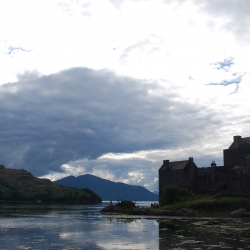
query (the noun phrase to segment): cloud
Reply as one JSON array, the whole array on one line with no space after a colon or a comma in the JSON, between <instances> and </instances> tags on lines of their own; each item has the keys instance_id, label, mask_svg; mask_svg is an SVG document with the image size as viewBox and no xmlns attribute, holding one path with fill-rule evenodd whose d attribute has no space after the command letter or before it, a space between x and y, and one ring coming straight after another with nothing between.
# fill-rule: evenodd
<instances>
[{"instance_id":1,"label":"cloud","mask_svg":"<svg viewBox=\"0 0 250 250\"><path fill-rule=\"evenodd\" d=\"M111 181L127 183L127 184L144 186L146 188L152 191L158 190L158 169L162 164L162 159L168 159L171 161L182 160L186 160L190 157L194 157L194 161L198 167L208 167L213 159L218 165L222 165L222 145L214 144L205 146L203 140L183 147L159 150L151 150L128 153L108 153L94 160L83 159L68 163L62 166L63 172L58 173L52 172L42 177L56 180L71 175L77 176L85 174L92 174ZM228 146L231 144L227 141ZM208 144L207 140L205 144Z\"/></svg>"},{"instance_id":2,"label":"cloud","mask_svg":"<svg viewBox=\"0 0 250 250\"><path fill-rule=\"evenodd\" d=\"M228 30L234 33L238 39L245 42L243 43L249 42L250 38L250 31L248 23L250 22L250 18L249 14L250 10L250 2L247 0L240 0L242 1L233 0L229 1L225 0L200 1L196 0L195 2L200 5L202 10L208 13L212 16L216 18L223 18L224 22L223 26Z\"/></svg>"},{"instance_id":3,"label":"cloud","mask_svg":"<svg viewBox=\"0 0 250 250\"><path fill-rule=\"evenodd\" d=\"M249 14L250 10L250 2L247 0L240 0L242 1L234 0L209 0L211 1L203 0L179 0L175 1L171 0L164 0L165 3L179 3L179 7L183 7L185 4L192 3L198 7L196 11L200 13L202 12L207 14L212 17L207 23L211 27L215 27L218 20L221 26L221 27L229 31L235 35L235 38L243 44L246 45L250 42L250 30L249 26L250 18Z\"/></svg>"},{"instance_id":4,"label":"cloud","mask_svg":"<svg viewBox=\"0 0 250 250\"><path fill-rule=\"evenodd\" d=\"M137 41L136 43L125 48L122 54L119 59L119 61L123 64L129 63L127 62L130 61L134 61L139 60L137 61L142 61L146 58L148 58L153 55L152 54L156 52L157 53L160 49L159 45L162 43L162 39L159 37L151 34L148 38L140 41Z\"/></svg>"},{"instance_id":5,"label":"cloud","mask_svg":"<svg viewBox=\"0 0 250 250\"><path fill-rule=\"evenodd\" d=\"M57 3L57 7L62 11L70 15L80 14L82 16L87 17L91 17L92 15L91 11L89 9L91 5L91 1L84 1L80 2L76 0L73 0L69 1L60 1Z\"/></svg>"},{"instance_id":6,"label":"cloud","mask_svg":"<svg viewBox=\"0 0 250 250\"><path fill-rule=\"evenodd\" d=\"M125 0L109 0L112 5L119 10L120 10L121 5L122 5Z\"/></svg>"},{"instance_id":7,"label":"cloud","mask_svg":"<svg viewBox=\"0 0 250 250\"><path fill-rule=\"evenodd\" d=\"M1 8L0 22L5 23L0 40L0 53L3 66L0 79L0 100L0 117L1 121L0 142L0 161L8 167L24 168L39 176L49 174L58 175L91 173L105 178L152 187L153 179L157 177L157 171L163 159L180 160L193 156L198 166L208 166L212 160L221 161L221 150L227 147L231 137L237 134L248 136L249 119L246 115L249 111L249 30L248 1L222 1L184 0L168 1L156 0L92 1L62 0L48 1L44 0L41 5L29 0L28 5L19 4L17 9L8 0ZM32 49L29 53L19 49ZM116 74L109 71L102 68L113 70Z\"/></svg>"},{"instance_id":8,"label":"cloud","mask_svg":"<svg viewBox=\"0 0 250 250\"><path fill-rule=\"evenodd\" d=\"M215 112L203 106L194 105L177 98L178 94L174 93L171 89L165 90L154 82L143 81L125 77L120 77L111 72L104 70L97 71L84 68L73 68L58 73L46 76L41 76L35 72L27 73L19 77L19 81L14 83L2 85L0 89L0 117L1 121L0 144L0 153L1 163L9 167L24 168L37 175L43 175L51 171L62 171L61 166L69 162L84 158L89 159L95 159L107 153L127 153L142 150L172 148L184 146L203 136L203 128L220 127L220 122Z\"/></svg>"}]
</instances>

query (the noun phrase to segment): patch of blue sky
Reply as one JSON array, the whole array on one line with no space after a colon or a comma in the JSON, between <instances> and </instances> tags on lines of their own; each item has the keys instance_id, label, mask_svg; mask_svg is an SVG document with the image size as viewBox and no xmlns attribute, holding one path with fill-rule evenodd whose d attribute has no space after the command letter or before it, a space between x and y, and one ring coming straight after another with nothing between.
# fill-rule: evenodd
<instances>
[{"instance_id":1,"label":"patch of blue sky","mask_svg":"<svg viewBox=\"0 0 250 250\"><path fill-rule=\"evenodd\" d=\"M28 52L32 51L30 50L28 50L21 47L19 47L8 45L7 41L5 40L0 40L2 46L0 46L0 52L2 52L4 54L10 55L14 54L19 51Z\"/></svg>"},{"instance_id":2,"label":"patch of blue sky","mask_svg":"<svg viewBox=\"0 0 250 250\"><path fill-rule=\"evenodd\" d=\"M212 85L219 86L217 85L227 86L233 84L235 84L236 85L235 90L231 93L230 94L230 95L238 92L239 86L239 84L242 80L242 76L240 76L231 80L225 80L221 82L217 83L210 83L206 85Z\"/></svg>"},{"instance_id":3,"label":"patch of blue sky","mask_svg":"<svg viewBox=\"0 0 250 250\"><path fill-rule=\"evenodd\" d=\"M221 69L227 71L228 71L228 69L235 63L233 62L234 58L232 57L231 57L224 59L224 61L222 62L218 62L214 64L217 66L216 69L221 70Z\"/></svg>"},{"instance_id":4,"label":"patch of blue sky","mask_svg":"<svg viewBox=\"0 0 250 250\"><path fill-rule=\"evenodd\" d=\"M220 85L227 86L231 84L239 84L241 82L242 78L242 76L240 76L231 80L225 80L219 83L210 83L207 85Z\"/></svg>"},{"instance_id":5,"label":"patch of blue sky","mask_svg":"<svg viewBox=\"0 0 250 250\"><path fill-rule=\"evenodd\" d=\"M17 47L9 46L8 48L8 52L7 50L6 54L13 54L13 52L16 53L14 52L20 51L29 52L32 50L28 50L21 48L23 47Z\"/></svg>"}]
</instances>

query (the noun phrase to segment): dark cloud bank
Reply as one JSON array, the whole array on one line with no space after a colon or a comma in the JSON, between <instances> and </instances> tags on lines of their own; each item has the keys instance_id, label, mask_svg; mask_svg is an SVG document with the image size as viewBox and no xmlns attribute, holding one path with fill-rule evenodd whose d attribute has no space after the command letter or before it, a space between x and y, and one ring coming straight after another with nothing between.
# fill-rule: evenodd
<instances>
[{"instance_id":1,"label":"dark cloud bank","mask_svg":"<svg viewBox=\"0 0 250 250\"><path fill-rule=\"evenodd\" d=\"M85 68L74 68L47 76L40 76L35 73L28 73L19 77L19 82L10 83L0 86L0 119L1 123L0 140L0 163L8 167L23 168L38 176L44 175L50 171L61 171L60 166L71 161L84 158L94 159L108 152L133 152L138 150L159 149L187 146L194 141L203 136L206 131L220 126L214 112L205 107L191 104L179 98L177 94L172 91L166 92L162 96L154 94L154 91L161 91L159 85L119 76L105 70L96 71Z\"/></svg>"}]
</instances>

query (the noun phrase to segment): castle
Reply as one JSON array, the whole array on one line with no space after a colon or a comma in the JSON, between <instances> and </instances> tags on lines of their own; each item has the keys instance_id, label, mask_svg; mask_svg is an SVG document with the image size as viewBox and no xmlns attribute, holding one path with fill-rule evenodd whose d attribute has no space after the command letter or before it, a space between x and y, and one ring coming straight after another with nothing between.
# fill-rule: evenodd
<instances>
[{"instance_id":1,"label":"castle","mask_svg":"<svg viewBox=\"0 0 250 250\"><path fill-rule=\"evenodd\" d=\"M168 160L164 160L162 165L159 170L159 198L163 195L164 190L166 186L174 185L183 188L187 188L195 192L205 192L217 190L223 190L230 194L243 195L250 195L250 137L243 138L240 136L233 136L234 141L229 148L223 150L224 166L216 166L216 164L213 160L210 167L206 167L198 168L194 162L193 158L191 156L188 160L171 162Z\"/></svg>"}]
</instances>

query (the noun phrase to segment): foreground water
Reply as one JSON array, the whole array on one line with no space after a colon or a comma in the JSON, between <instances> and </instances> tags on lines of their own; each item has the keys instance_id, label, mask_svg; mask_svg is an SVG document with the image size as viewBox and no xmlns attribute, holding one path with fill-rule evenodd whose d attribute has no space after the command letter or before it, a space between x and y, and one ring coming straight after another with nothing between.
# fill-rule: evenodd
<instances>
[{"instance_id":1,"label":"foreground water","mask_svg":"<svg viewBox=\"0 0 250 250\"><path fill-rule=\"evenodd\" d=\"M98 249L194 249L250 249L250 221L241 219L220 219L152 218L121 215L119 216L109 216L103 215L99 212L107 203L93 206L85 205L68 205L18 204L0 204L0 249L66 249L83 249L87 250ZM151 203L141 203L140 206L149 206Z\"/></svg>"}]
</instances>

